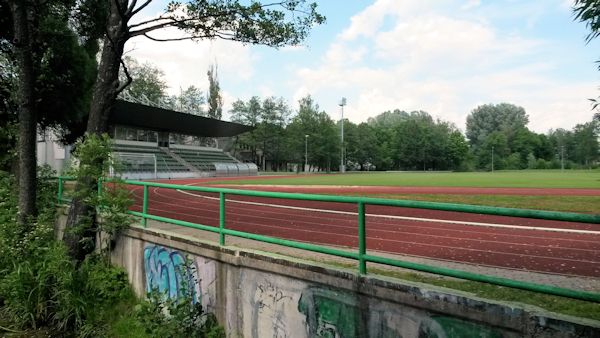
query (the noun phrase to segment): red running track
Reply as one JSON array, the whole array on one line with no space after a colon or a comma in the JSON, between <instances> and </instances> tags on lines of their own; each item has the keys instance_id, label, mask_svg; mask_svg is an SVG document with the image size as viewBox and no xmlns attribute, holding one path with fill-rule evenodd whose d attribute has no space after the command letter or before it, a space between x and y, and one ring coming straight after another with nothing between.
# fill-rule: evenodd
<instances>
[{"instance_id":1,"label":"red running track","mask_svg":"<svg viewBox=\"0 0 600 338\"><path fill-rule=\"evenodd\" d=\"M600 229L598 225L449 212L379 206L367 206L367 251L392 253L479 265L577 276L600 277ZM355 248L358 246L356 205L350 204L284 200L238 196L228 196L226 207L226 227L235 230L306 242ZM185 192L170 189L150 188L149 213L156 215L217 227L219 222L219 203L216 195ZM141 187L134 187L136 202L133 210L141 210ZM504 225L509 227L501 227L460 224L464 221ZM198 180L189 180L178 184L197 184ZM585 233L567 232L570 230L582 231ZM405 219L412 218L424 218L428 220ZM523 227L547 228L546 230Z\"/></svg>"}]
</instances>

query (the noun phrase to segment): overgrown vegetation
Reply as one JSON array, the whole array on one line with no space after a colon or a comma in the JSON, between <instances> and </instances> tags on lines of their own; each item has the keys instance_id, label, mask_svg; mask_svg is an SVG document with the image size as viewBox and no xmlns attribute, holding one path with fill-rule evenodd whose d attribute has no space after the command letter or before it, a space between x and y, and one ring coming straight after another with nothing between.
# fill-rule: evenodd
<instances>
[{"instance_id":1,"label":"overgrown vegetation","mask_svg":"<svg viewBox=\"0 0 600 338\"><path fill-rule=\"evenodd\" d=\"M80 197L97 209L101 221L97 229L101 246L79 263L69 256L67 246L55 236L54 222L56 217L56 181L51 178L56 174L47 168L39 168L38 173L38 186L37 202L39 213L37 218L23 225L17 221L18 202L15 193L17 186L14 176L0 170L0 335L18 337L43 336L74 337L221 337L225 334L212 315L204 313L201 306L186 298L173 300L152 295L148 301L136 298L129 284L126 272L122 269L111 265L109 258L112 240L131 220L126 212L131 203L129 192L116 181L104 184L101 190L79 190ZM91 136L84 142L79 142L75 153L79 158L96 156L104 157L103 163L109 163L110 138ZM106 168L78 166L71 173L75 175L94 175L97 179L106 173ZM97 236L87 236L83 240L90 241Z\"/></svg>"}]
</instances>

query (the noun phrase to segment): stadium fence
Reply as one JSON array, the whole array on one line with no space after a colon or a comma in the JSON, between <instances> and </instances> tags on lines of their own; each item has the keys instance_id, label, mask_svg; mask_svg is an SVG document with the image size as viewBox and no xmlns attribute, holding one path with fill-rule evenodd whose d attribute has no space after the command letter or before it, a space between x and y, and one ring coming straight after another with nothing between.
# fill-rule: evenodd
<instances>
[{"instance_id":1,"label":"stadium fence","mask_svg":"<svg viewBox=\"0 0 600 338\"><path fill-rule=\"evenodd\" d=\"M447 211L503 216L562 221L583 223L600 224L600 215L495 207L459 204L346 196L322 195L243 190L182 185L130 180L125 180L123 184L143 187L142 211L129 211L130 214L140 217L142 226L146 228L148 219L219 234L219 245L226 246L226 236L232 236L299 249L356 260L358 264L358 274L367 275L367 263L375 263L434 274L546 294L600 303L600 293L570 289L528 282L417 263L382 256L367 254L367 231L365 205L374 205ZM356 204L358 213L358 250L354 252L308 243L239 231L226 228L226 219L225 215L227 195L249 196L254 197ZM150 187L219 194L219 228L150 214L148 211ZM63 195L64 182L74 178L68 177L58 177L58 203L70 202ZM103 189L101 180L98 185L98 190Z\"/></svg>"}]
</instances>

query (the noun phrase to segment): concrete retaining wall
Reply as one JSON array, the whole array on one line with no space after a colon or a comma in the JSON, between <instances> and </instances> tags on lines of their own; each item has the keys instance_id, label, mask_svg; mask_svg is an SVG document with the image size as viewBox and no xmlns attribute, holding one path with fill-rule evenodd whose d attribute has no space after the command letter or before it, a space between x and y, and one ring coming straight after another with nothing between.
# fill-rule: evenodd
<instances>
[{"instance_id":1,"label":"concrete retaining wall","mask_svg":"<svg viewBox=\"0 0 600 338\"><path fill-rule=\"evenodd\" d=\"M341 337L527 337L600 337L600 322L560 316L509 304L493 303L451 290L381 277L359 277L353 272L265 253L220 246L157 230L133 228L120 237L113 253L113 261L127 270L137 293L143 295L152 288L157 288L175 297L185 285L193 285L195 301L200 302L224 324L229 337ZM186 259L190 259L192 268L187 274L180 269Z\"/></svg>"}]
</instances>

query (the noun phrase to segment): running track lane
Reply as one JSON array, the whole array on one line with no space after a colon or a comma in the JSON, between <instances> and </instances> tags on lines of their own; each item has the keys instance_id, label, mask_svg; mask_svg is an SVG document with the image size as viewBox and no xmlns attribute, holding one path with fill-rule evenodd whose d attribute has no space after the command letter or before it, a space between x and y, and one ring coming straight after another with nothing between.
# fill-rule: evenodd
<instances>
[{"instance_id":1,"label":"running track lane","mask_svg":"<svg viewBox=\"0 0 600 338\"><path fill-rule=\"evenodd\" d=\"M552 228L600 231L597 225L527 219L379 206L367 206L367 248L371 251L385 252L496 267L579 276L600 277L600 234L559 232L527 229L519 229L519 226L532 226ZM226 227L230 229L306 242L357 248L358 244L356 214L356 205L350 204L256 198L245 196L228 196L226 208ZM156 215L218 227L219 219L218 201L215 194L207 194L184 192L168 189L150 188L149 212ZM397 219L373 216L374 214L460 221L470 221L516 225L512 228L500 228L428 221ZM133 188L136 201L133 210L141 210L141 187L137 186ZM286 208L281 206L332 210L336 213L319 210L303 210Z\"/></svg>"}]
</instances>

